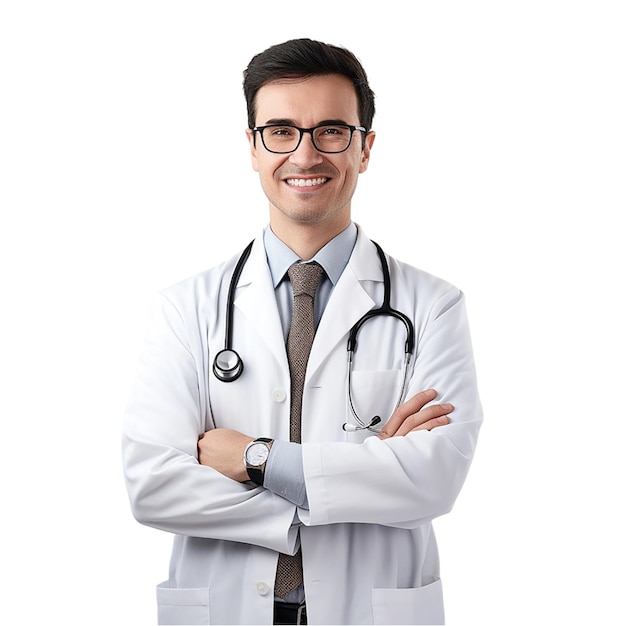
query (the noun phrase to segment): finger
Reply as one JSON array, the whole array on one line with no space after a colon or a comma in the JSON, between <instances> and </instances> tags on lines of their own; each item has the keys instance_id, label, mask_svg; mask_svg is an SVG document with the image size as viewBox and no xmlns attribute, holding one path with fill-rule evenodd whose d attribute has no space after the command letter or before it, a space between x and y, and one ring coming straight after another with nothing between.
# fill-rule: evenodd
<instances>
[{"instance_id":1,"label":"finger","mask_svg":"<svg viewBox=\"0 0 626 626\"><path fill-rule=\"evenodd\" d=\"M423 430L427 430L430 431L440 426L443 426L448 424L452 421L448 415L444 415L430 420L427 422L423 423L411 430L406 433L407 434L410 432L415 432Z\"/></svg>"},{"instance_id":2,"label":"finger","mask_svg":"<svg viewBox=\"0 0 626 626\"><path fill-rule=\"evenodd\" d=\"M454 408L451 404L447 403L432 405L423 409L416 414L407 417L400 427L396 431L395 436L403 436L415 430L429 430L434 426L430 423L435 421L434 425L439 426L449 422L448 414L452 412ZM441 423L435 420L444 419Z\"/></svg>"},{"instance_id":3,"label":"finger","mask_svg":"<svg viewBox=\"0 0 626 626\"><path fill-rule=\"evenodd\" d=\"M416 394L410 398L396 409L388 421L382 429L384 434L390 436L394 436L399 428L408 416L417 413L429 402L435 399L437 395L436 389L427 389Z\"/></svg>"}]
</instances>

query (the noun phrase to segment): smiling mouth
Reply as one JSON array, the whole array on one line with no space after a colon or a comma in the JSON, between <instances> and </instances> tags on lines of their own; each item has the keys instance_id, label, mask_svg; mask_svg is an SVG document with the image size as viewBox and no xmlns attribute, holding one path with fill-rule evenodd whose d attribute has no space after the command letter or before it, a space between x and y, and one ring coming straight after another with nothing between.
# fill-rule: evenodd
<instances>
[{"instance_id":1,"label":"smiling mouth","mask_svg":"<svg viewBox=\"0 0 626 626\"><path fill-rule=\"evenodd\" d=\"M328 179L325 177L319 177L317 178L311 178L307 179L301 178L290 178L286 179L286 183L291 186L298 187L311 187L323 185Z\"/></svg>"}]
</instances>

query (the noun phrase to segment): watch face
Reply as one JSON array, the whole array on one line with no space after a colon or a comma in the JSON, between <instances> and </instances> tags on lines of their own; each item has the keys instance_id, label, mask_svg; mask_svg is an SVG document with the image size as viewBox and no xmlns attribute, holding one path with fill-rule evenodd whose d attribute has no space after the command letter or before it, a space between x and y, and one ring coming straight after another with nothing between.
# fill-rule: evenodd
<instances>
[{"instance_id":1,"label":"watch face","mask_svg":"<svg viewBox=\"0 0 626 626\"><path fill-rule=\"evenodd\" d=\"M250 465L255 466L259 466L263 465L266 461L269 454L269 450L267 445L263 443L254 443L250 445L246 452L246 462Z\"/></svg>"}]
</instances>

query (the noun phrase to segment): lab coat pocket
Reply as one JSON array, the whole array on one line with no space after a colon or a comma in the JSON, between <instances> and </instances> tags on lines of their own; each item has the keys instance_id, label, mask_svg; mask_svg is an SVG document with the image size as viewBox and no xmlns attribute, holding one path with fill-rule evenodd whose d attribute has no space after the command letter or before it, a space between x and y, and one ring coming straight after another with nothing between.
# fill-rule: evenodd
<instances>
[{"instance_id":1,"label":"lab coat pocket","mask_svg":"<svg viewBox=\"0 0 626 626\"><path fill-rule=\"evenodd\" d=\"M402 370L356 370L352 372L351 391L352 406L363 423L369 423L372 418L377 415L381 418L378 429L389 419L398 402L401 391L402 377ZM350 423L354 423L355 419L348 403L347 410L347 418Z\"/></svg>"},{"instance_id":2,"label":"lab coat pocket","mask_svg":"<svg viewBox=\"0 0 626 626\"><path fill-rule=\"evenodd\" d=\"M380 588L372 590L372 597L373 619L374 624L406 624L435 625L444 624L444 613L442 588L440 579L436 579L433 583L417 588L399 589L386 589Z\"/></svg>"},{"instance_id":3,"label":"lab coat pocket","mask_svg":"<svg viewBox=\"0 0 626 626\"><path fill-rule=\"evenodd\" d=\"M210 624L209 593L209 588L171 588L166 586L168 582L157 585L158 624L169 625L175 625L186 624L191 625Z\"/></svg>"}]
</instances>

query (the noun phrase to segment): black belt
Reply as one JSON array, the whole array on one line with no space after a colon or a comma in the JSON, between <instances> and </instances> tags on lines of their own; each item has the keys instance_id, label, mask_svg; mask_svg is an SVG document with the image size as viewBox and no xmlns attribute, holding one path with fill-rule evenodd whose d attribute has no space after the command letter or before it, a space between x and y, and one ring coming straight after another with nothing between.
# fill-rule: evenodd
<instances>
[{"instance_id":1,"label":"black belt","mask_svg":"<svg viewBox=\"0 0 626 626\"><path fill-rule=\"evenodd\" d=\"M274 604L274 625L306 625L307 623L306 607L305 603L299 604L276 601Z\"/></svg>"}]
</instances>

